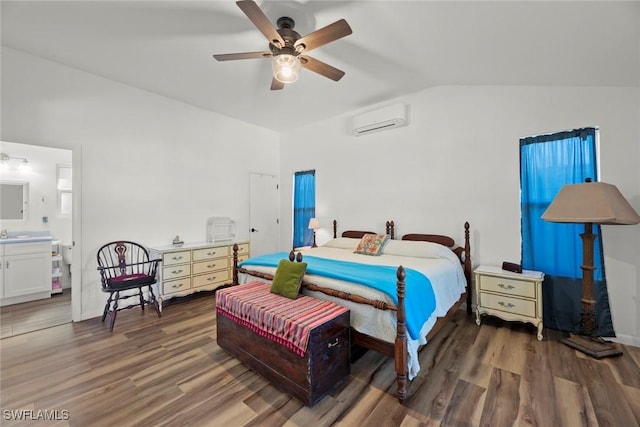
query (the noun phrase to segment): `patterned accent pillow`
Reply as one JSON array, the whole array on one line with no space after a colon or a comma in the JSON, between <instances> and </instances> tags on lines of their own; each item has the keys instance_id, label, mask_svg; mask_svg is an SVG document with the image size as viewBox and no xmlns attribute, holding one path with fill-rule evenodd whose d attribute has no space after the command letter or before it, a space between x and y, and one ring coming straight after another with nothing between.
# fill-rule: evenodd
<instances>
[{"instance_id":1,"label":"patterned accent pillow","mask_svg":"<svg viewBox=\"0 0 640 427\"><path fill-rule=\"evenodd\" d=\"M389 241L389 235L365 234L360 241L354 253L364 255L377 256L381 255L382 250L387 242Z\"/></svg>"}]
</instances>

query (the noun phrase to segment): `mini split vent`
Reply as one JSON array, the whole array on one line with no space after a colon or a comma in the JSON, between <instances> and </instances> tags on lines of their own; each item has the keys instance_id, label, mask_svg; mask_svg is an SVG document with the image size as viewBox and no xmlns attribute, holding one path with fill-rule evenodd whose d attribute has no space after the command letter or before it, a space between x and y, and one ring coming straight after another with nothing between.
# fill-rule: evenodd
<instances>
[{"instance_id":1,"label":"mini split vent","mask_svg":"<svg viewBox=\"0 0 640 427\"><path fill-rule=\"evenodd\" d=\"M352 120L352 135L359 136L379 131L385 130L408 125L407 110L407 105L400 103L373 110L354 116Z\"/></svg>"}]
</instances>

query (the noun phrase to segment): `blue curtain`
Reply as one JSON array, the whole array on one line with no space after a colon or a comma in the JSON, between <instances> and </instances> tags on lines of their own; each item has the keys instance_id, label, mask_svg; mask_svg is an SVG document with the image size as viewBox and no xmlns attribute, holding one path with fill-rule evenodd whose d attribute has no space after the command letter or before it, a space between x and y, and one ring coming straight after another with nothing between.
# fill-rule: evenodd
<instances>
[{"instance_id":1,"label":"blue curtain","mask_svg":"<svg viewBox=\"0 0 640 427\"><path fill-rule=\"evenodd\" d=\"M315 217L315 170L296 172L294 176L293 218L293 247L310 246L313 242L313 231L308 228L309 222L311 218Z\"/></svg>"},{"instance_id":2,"label":"blue curtain","mask_svg":"<svg viewBox=\"0 0 640 427\"><path fill-rule=\"evenodd\" d=\"M524 269L541 271L545 273L543 288L543 320L546 327L573 332L579 332L582 290L582 241L579 235L584 232L584 225L553 223L542 220L541 216L564 184L584 183L587 177L597 182L596 128L585 128L546 135L520 139L522 264ZM594 251L594 288L599 336L615 336L611 319L605 277L600 227L594 224L593 231L596 236Z\"/></svg>"}]
</instances>

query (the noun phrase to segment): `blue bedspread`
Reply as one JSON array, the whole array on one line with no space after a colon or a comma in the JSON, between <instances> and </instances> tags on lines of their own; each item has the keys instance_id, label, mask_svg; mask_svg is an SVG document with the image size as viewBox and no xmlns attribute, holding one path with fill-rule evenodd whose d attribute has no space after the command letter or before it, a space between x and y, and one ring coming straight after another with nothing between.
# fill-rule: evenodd
<instances>
[{"instance_id":1,"label":"blue bedspread","mask_svg":"<svg viewBox=\"0 0 640 427\"><path fill-rule=\"evenodd\" d=\"M311 274L365 285L385 293L397 304L396 276L397 266L385 266L364 264L352 262L335 260L310 256L305 256L303 261L307 263L307 274ZM435 295L430 281L424 274L412 269L405 269L406 275L405 302L407 330L411 338L415 340L419 338L421 327L434 311L435 307ZM250 258L239 265L245 267L250 265L276 267L281 259L288 259L288 252L279 252Z\"/></svg>"}]
</instances>

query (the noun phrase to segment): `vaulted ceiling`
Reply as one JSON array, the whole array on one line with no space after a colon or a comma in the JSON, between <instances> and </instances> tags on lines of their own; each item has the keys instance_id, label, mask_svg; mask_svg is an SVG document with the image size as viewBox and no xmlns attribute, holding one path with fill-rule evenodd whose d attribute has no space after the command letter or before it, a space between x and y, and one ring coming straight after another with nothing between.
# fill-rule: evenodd
<instances>
[{"instance_id":1,"label":"vaulted ceiling","mask_svg":"<svg viewBox=\"0 0 640 427\"><path fill-rule=\"evenodd\" d=\"M299 80L279 91L270 91L271 73L269 59L216 62L211 54L268 50L267 41L233 1L1 1L2 45L209 110L278 131L365 107L404 94L440 85L624 86L640 87L640 2L592 1L525 1L256 1L274 25L278 17L289 16L295 20L295 28L302 36L344 17L350 25L354 34L314 50L311 56L347 72L338 83L303 69Z\"/></svg>"}]
</instances>

